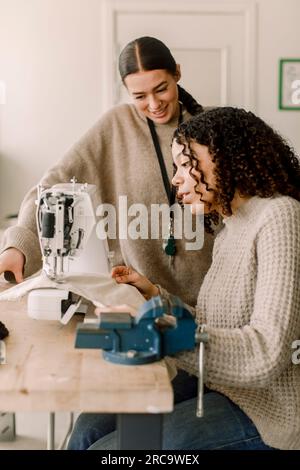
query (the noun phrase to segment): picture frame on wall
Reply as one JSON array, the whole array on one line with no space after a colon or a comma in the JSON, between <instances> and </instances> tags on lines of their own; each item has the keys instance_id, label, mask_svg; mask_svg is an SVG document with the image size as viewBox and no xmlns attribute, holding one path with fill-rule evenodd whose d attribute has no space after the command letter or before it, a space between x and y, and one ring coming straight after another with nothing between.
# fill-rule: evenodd
<instances>
[{"instance_id":1,"label":"picture frame on wall","mask_svg":"<svg viewBox=\"0 0 300 470\"><path fill-rule=\"evenodd\" d=\"M279 110L300 110L300 58L284 58L279 60Z\"/></svg>"}]
</instances>

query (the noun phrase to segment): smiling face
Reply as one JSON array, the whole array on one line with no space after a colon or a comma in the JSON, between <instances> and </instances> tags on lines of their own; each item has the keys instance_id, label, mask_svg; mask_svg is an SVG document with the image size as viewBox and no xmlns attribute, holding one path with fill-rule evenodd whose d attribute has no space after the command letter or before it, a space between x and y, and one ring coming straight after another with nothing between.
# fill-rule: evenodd
<instances>
[{"instance_id":1,"label":"smiling face","mask_svg":"<svg viewBox=\"0 0 300 470\"><path fill-rule=\"evenodd\" d=\"M215 166L213 162L207 146L192 142L189 150L187 146L185 152L186 153L192 152L193 156L198 160L197 165L197 169L192 167L191 161L189 155L184 155L184 145L177 143L174 138L172 146L172 151L173 161L176 168L176 173L172 179L172 183L177 189L178 198L182 200L183 204L187 204L191 205L191 212L196 213L200 212L198 206L202 204L204 213L208 213L214 210L218 211L218 207L215 203L215 199L216 181L214 172Z\"/></svg>"},{"instance_id":2,"label":"smiling face","mask_svg":"<svg viewBox=\"0 0 300 470\"><path fill-rule=\"evenodd\" d=\"M165 124L178 114L179 109L178 102L178 92L177 83L180 78L180 69L177 65L177 72L175 76L171 75L168 71L162 69L146 71L141 71L127 75L124 82L129 93L132 98L137 109L150 119L159 124Z\"/></svg>"}]
</instances>

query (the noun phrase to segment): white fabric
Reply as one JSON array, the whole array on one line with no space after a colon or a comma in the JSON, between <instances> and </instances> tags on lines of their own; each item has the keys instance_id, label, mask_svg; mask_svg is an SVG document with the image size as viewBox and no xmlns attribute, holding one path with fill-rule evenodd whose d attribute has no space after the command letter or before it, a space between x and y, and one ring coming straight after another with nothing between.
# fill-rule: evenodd
<instances>
[{"instance_id":1,"label":"white fabric","mask_svg":"<svg viewBox=\"0 0 300 470\"><path fill-rule=\"evenodd\" d=\"M118 284L110 275L90 274L67 274L64 278L65 282L61 283L56 282L48 278L44 272L40 273L9 289L0 294L0 301L13 301L23 297L32 290L42 288L55 288L70 291L90 301L96 306L113 306L125 304L136 310L145 302L144 298L136 288L127 284Z\"/></svg>"}]
</instances>

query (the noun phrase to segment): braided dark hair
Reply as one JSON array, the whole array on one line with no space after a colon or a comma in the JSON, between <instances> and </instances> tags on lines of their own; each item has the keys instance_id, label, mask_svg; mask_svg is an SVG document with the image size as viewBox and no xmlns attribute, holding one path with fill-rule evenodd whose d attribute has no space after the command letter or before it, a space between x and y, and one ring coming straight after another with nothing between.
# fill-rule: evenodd
<instances>
[{"instance_id":1,"label":"braided dark hair","mask_svg":"<svg viewBox=\"0 0 300 470\"><path fill-rule=\"evenodd\" d=\"M191 94L190 94L184 89L179 85L177 85L178 89L179 97L179 101L181 101L189 113L193 116L202 112L203 111L203 107L195 100Z\"/></svg>"},{"instance_id":2,"label":"braided dark hair","mask_svg":"<svg viewBox=\"0 0 300 470\"><path fill-rule=\"evenodd\" d=\"M163 42L156 38L145 36L136 39L128 43L122 51L119 57L119 71L123 84L127 75L139 72L140 71L147 71L161 69L168 71L171 75L175 75L177 71L176 62L169 49ZM190 114L195 115L203 111L202 107L188 92L178 85L178 95L179 99Z\"/></svg>"},{"instance_id":3,"label":"braided dark hair","mask_svg":"<svg viewBox=\"0 0 300 470\"><path fill-rule=\"evenodd\" d=\"M208 110L181 124L174 134L177 143L184 145L191 160L192 166L197 167L198 161L191 151L190 144L193 141L208 147L209 152L215 165L216 187L215 195L224 215L232 215L231 202L236 191L242 196L259 196L263 198L270 197L277 193L290 196L300 202L300 160L288 143L280 135L261 119L252 113L239 108L223 107ZM199 168L202 182L204 176Z\"/></svg>"}]
</instances>

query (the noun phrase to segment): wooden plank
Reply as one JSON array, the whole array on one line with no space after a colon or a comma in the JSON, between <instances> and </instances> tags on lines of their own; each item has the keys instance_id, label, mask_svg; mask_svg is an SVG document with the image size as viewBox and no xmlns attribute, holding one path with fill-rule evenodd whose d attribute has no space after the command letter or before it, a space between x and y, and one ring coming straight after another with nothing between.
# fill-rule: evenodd
<instances>
[{"instance_id":1,"label":"wooden plank","mask_svg":"<svg viewBox=\"0 0 300 470\"><path fill-rule=\"evenodd\" d=\"M0 302L0 319L6 326L11 334L6 340L7 364L0 366L0 411L83 411L131 413L161 413L173 411L173 396L166 366L163 361L141 366L129 366L113 364L104 360L100 350L79 350L74 348L76 322L80 321L80 317L76 316L65 326L57 322L36 320L29 318L26 313L26 299L15 302ZM0 291L8 287L8 283L0 282Z\"/></svg>"}]
</instances>

